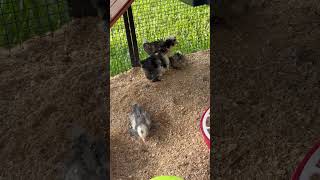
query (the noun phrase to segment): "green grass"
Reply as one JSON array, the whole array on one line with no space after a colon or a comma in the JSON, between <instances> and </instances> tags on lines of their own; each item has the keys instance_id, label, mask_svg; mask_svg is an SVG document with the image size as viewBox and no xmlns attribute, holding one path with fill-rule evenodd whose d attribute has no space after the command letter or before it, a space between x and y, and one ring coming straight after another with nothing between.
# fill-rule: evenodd
<instances>
[{"instance_id":1,"label":"green grass","mask_svg":"<svg viewBox=\"0 0 320 180\"><path fill-rule=\"evenodd\" d=\"M206 5L197 7L193 7L183 3L178 0L136 0L132 5L138 43L139 49L139 56L141 60L148 56L143 50L142 45L144 38L151 41L172 35L176 36L179 43L175 49L187 54L201 50L209 49L209 6ZM69 21L69 17L67 13L65 0L59 0L58 3L54 0L0 0L0 46L11 47L28 39L35 35L43 35L48 32L56 30L64 24ZM131 67L123 19L121 17L116 24L112 27L110 36L111 40L110 49L111 63L110 61L111 77L127 70Z\"/></svg>"},{"instance_id":2,"label":"green grass","mask_svg":"<svg viewBox=\"0 0 320 180\"><path fill-rule=\"evenodd\" d=\"M176 36L179 43L175 50L179 50L183 53L187 54L202 50L209 49L210 45L209 46L210 39L209 35L210 25L209 6L205 5L203 6L193 7L183 3L178 0L136 0L132 6L139 49L139 56L141 60L147 57L147 54L143 51L142 44L144 38L151 41L172 35ZM110 39L111 77L127 70L131 67L123 19L122 16L113 27L112 26Z\"/></svg>"},{"instance_id":3,"label":"green grass","mask_svg":"<svg viewBox=\"0 0 320 180\"><path fill-rule=\"evenodd\" d=\"M14 0L16 1L8 0L0 0L0 46L11 47L30 38L35 35L42 35L48 32L53 31L57 29L66 22L68 21L68 16L66 10L66 2L61 0L57 2L52 0Z\"/></svg>"}]
</instances>

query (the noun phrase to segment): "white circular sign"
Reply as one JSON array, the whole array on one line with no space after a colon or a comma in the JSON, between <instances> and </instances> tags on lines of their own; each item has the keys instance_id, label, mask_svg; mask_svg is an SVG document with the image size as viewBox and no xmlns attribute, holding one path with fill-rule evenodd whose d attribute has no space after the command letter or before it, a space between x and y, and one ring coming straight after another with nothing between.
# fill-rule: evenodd
<instances>
[{"instance_id":1,"label":"white circular sign","mask_svg":"<svg viewBox=\"0 0 320 180\"><path fill-rule=\"evenodd\" d=\"M206 137L210 140L210 107L205 113L205 114L202 121L202 128Z\"/></svg>"}]
</instances>

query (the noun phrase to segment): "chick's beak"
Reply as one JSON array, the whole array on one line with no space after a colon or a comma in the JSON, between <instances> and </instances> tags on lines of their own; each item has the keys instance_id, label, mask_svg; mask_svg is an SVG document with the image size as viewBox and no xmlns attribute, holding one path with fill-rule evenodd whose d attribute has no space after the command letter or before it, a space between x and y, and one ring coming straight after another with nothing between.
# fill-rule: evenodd
<instances>
[{"instance_id":1,"label":"chick's beak","mask_svg":"<svg viewBox=\"0 0 320 180\"><path fill-rule=\"evenodd\" d=\"M147 143L146 142L145 138L142 138L143 143Z\"/></svg>"}]
</instances>

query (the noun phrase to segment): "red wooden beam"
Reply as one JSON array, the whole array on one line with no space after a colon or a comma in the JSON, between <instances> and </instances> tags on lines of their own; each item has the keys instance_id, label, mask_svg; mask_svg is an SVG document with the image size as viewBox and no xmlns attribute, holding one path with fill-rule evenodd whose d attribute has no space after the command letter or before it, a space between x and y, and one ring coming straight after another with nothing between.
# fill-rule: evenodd
<instances>
[{"instance_id":1,"label":"red wooden beam","mask_svg":"<svg viewBox=\"0 0 320 180\"><path fill-rule=\"evenodd\" d=\"M130 7L134 0L110 0L110 29L114 24L129 7Z\"/></svg>"}]
</instances>

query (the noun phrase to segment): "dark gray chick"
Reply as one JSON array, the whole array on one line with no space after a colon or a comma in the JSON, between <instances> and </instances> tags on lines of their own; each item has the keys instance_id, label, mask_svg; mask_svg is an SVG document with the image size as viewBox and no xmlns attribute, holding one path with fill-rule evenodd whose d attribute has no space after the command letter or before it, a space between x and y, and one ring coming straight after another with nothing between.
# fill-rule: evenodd
<instances>
[{"instance_id":1,"label":"dark gray chick","mask_svg":"<svg viewBox=\"0 0 320 180\"><path fill-rule=\"evenodd\" d=\"M136 103L132 106L132 110L129 114L129 118L130 124L129 131L132 136L139 136L145 144L146 139L149 134L150 129L151 125L151 120L149 115L141 106Z\"/></svg>"},{"instance_id":2,"label":"dark gray chick","mask_svg":"<svg viewBox=\"0 0 320 180\"><path fill-rule=\"evenodd\" d=\"M144 40L143 47L145 51L148 55L151 55L157 52L163 52L161 53L169 55L171 48L175 46L178 42L177 43L176 37L170 37L164 40L159 40L151 42L146 42L148 41Z\"/></svg>"},{"instance_id":3,"label":"dark gray chick","mask_svg":"<svg viewBox=\"0 0 320 180\"><path fill-rule=\"evenodd\" d=\"M143 45L144 50L151 56L157 55L164 63L161 66L163 67L162 72L165 72L165 70L168 70L170 66L170 62L169 57L171 53L172 48L178 43L175 37L170 37L165 40L160 40L152 42L147 42L146 39ZM159 68L157 65L157 69Z\"/></svg>"},{"instance_id":4,"label":"dark gray chick","mask_svg":"<svg viewBox=\"0 0 320 180\"><path fill-rule=\"evenodd\" d=\"M106 146L104 139L98 139L94 140L85 133L82 129L78 129L73 138L72 153L72 158L67 162L65 175L63 180L103 180L107 179L107 175L109 168L107 161L107 157L106 155L107 151Z\"/></svg>"},{"instance_id":5,"label":"dark gray chick","mask_svg":"<svg viewBox=\"0 0 320 180\"><path fill-rule=\"evenodd\" d=\"M147 79L151 80L153 82L161 81L160 78L162 75L164 71L164 68L166 68L170 65L168 65L169 58L168 58L160 53L156 53L149 56L149 57L142 61L141 60L143 70Z\"/></svg>"},{"instance_id":6,"label":"dark gray chick","mask_svg":"<svg viewBox=\"0 0 320 180\"><path fill-rule=\"evenodd\" d=\"M173 56L169 57L170 63L172 68L177 69L181 69L186 66L187 62L187 60L185 56L180 52L176 52Z\"/></svg>"},{"instance_id":7,"label":"dark gray chick","mask_svg":"<svg viewBox=\"0 0 320 180\"><path fill-rule=\"evenodd\" d=\"M161 48L160 45L160 44L164 42L163 40L159 40L151 42L147 42L147 40L144 40L143 47L145 52L149 55L151 55L155 53Z\"/></svg>"}]
</instances>

